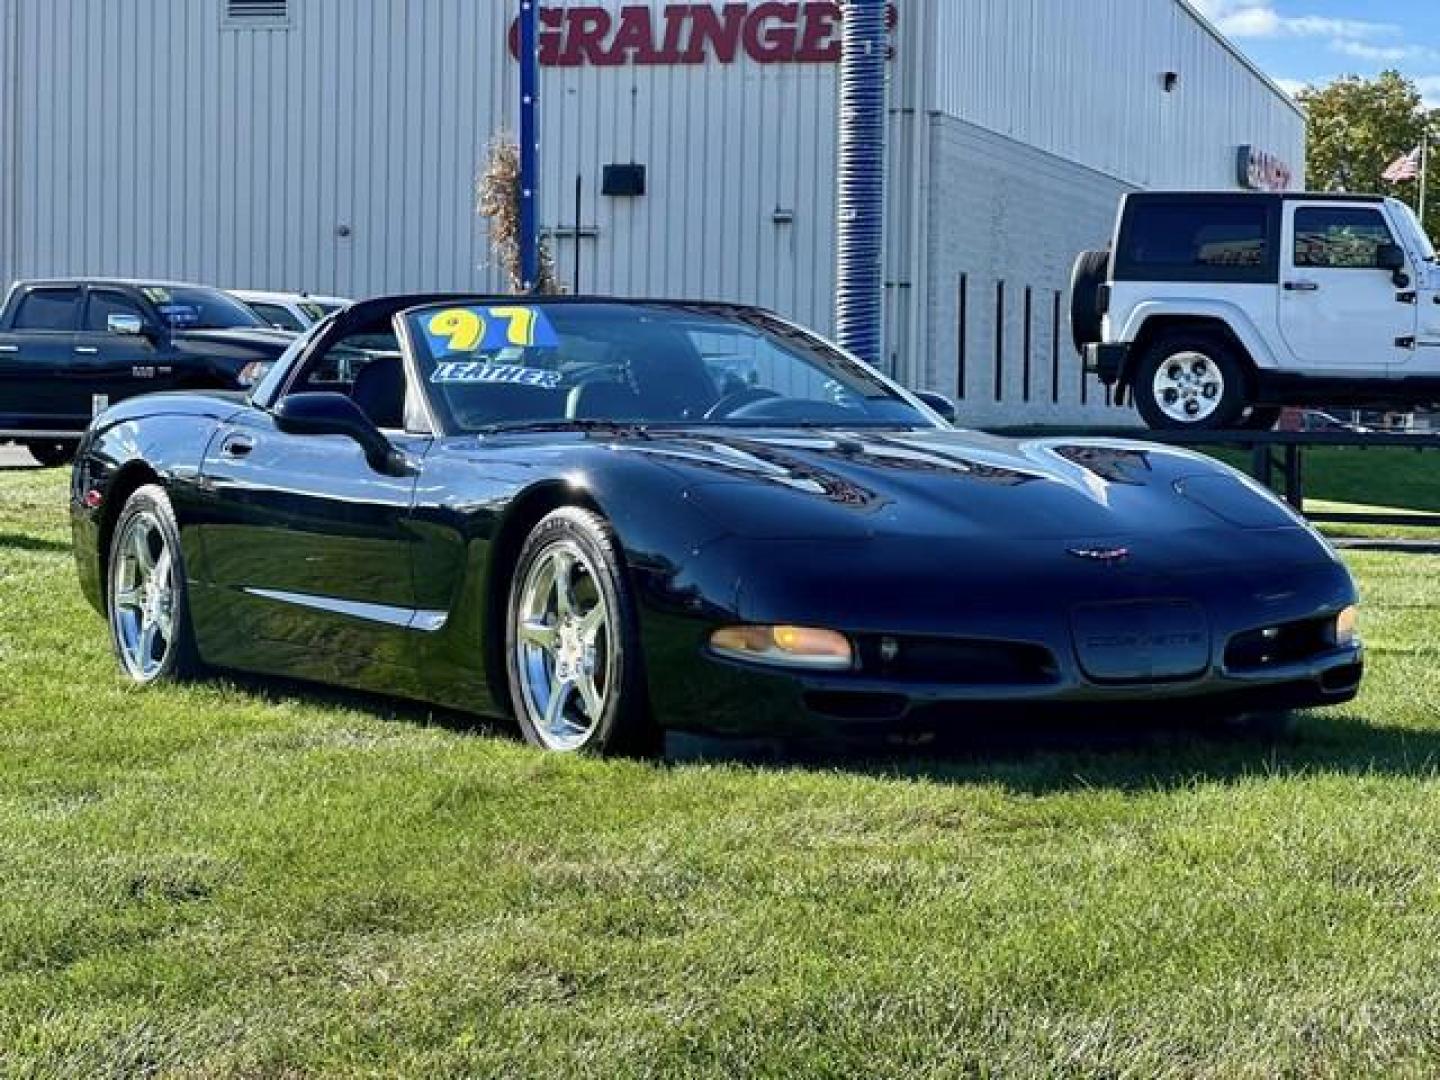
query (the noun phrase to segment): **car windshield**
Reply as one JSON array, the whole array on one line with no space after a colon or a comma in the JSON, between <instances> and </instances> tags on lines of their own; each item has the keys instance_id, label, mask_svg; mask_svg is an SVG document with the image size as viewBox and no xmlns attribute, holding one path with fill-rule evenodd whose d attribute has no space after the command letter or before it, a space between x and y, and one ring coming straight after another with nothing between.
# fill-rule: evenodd
<instances>
[{"instance_id":1,"label":"car windshield","mask_svg":"<svg viewBox=\"0 0 1440 1080\"><path fill-rule=\"evenodd\" d=\"M933 426L933 420L886 381L818 339L766 313L697 306L592 302L526 303L452 303L409 310L404 316L429 394L446 429L459 432L557 424L611 423L864 427Z\"/></svg>"},{"instance_id":2,"label":"car windshield","mask_svg":"<svg viewBox=\"0 0 1440 1080\"><path fill-rule=\"evenodd\" d=\"M218 290L194 286L144 285L142 291L172 328L182 330L221 329L240 327L264 327L268 325L246 305Z\"/></svg>"}]
</instances>

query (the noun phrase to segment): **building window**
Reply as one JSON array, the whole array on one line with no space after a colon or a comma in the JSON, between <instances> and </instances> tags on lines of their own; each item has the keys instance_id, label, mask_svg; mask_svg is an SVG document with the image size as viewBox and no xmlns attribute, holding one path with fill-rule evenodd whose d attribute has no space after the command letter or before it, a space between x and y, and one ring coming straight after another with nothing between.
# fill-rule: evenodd
<instances>
[{"instance_id":1,"label":"building window","mask_svg":"<svg viewBox=\"0 0 1440 1080\"><path fill-rule=\"evenodd\" d=\"M223 0L223 27L230 29L267 29L288 28L291 23L290 0Z\"/></svg>"}]
</instances>

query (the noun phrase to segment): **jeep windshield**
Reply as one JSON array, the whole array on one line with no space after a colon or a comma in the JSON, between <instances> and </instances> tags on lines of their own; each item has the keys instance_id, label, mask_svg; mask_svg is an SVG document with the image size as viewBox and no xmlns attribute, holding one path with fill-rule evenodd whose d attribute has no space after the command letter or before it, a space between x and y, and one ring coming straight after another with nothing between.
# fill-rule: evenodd
<instances>
[{"instance_id":1,"label":"jeep windshield","mask_svg":"<svg viewBox=\"0 0 1440 1080\"><path fill-rule=\"evenodd\" d=\"M1437 258L1436 250L1427 234L1414 209L1407 204L1398 200L1393 200L1393 205L1401 214L1419 249L1421 257L1428 262L1436 262Z\"/></svg>"},{"instance_id":2,"label":"jeep windshield","mask_svg":"<svg viewBox=\"0 0 1440 1080\"><path fill-rule=\"evenodd\" d=\"M141 291L154 305L161 317L175 330L202 330L268 326L250 308L218 290L195 286L141 285Z\"/></svg>"},{"instance_id":3,"label":"jeep windshield","mask_svg":"<svg viewBox=\"0 0 1440 1080\"><path fill-rule=\"evenodd\" d=\"M744 308L614 302L491 302L458 300L407 311L404 326L434 408L446 430L459 433L504 429L605 424L806 427L932 427L935 421L895 386L818 338L766 313Z\"/></svg>"}]
</instances>

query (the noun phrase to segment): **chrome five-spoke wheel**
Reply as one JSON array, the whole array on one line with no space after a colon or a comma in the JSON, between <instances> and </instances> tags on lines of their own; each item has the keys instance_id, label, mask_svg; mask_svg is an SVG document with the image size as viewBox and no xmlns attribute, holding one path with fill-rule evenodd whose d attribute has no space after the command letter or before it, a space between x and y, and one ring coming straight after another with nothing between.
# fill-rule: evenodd
<instances>
[{"instance_id":1,"label":"chrome five-spoke wheel","mask_svg":"<svg viewBox=\"0 0 1440 1080\"><path fill-rule=\"evenodd\" d=\"M149 682L161 673L175 644L178 603L174 557L167 534L155 512L144 510L125 519L115 540L115 555L110 583L110 616L118 653L128 674L138 682Z\"/></svg>"},{"instance_id":2,"label":"chrome five-spoke wheel","mask_svg":"<svg viewBox=\"0 0 1440 1080\"><path fill-rule=\"evenodd\" d=\"M1170 419L1183 424L1194 424L1210 419L1225 398L1225 376L1219 365L1210 357L1201 352L1185 351L1170 356L1160 363L1156 370L1153 382L1154 399L1163 413Z\"/></svg>"},{"instance_id":3,"label":"chrome five-spoke wheel","mask_svg":"<svg viewBox=\"0 0 1440 1080\"><path fill-rule=\"evenodd\" d=\"M614 682L615 638L611 614L595 565L577 543L561 538L544 547L529 563L519 594L513 638L514 660L523 700L519 704L525 710L537 736L547 748L564 751L578 750L590 741L602 719Z\"/></svg>"}]
</instances>

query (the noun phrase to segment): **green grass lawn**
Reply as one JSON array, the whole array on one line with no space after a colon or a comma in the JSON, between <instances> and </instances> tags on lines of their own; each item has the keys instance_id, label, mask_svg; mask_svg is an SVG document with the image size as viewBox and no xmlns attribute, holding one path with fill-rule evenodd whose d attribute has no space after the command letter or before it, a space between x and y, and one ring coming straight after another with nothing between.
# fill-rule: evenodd
<instances>
[{"instance_id":1,"label":"green grass lawn","mask_svg":"<svg viewBox=\"0 0 1440 1080\"><path fill-rule=\"evenodd\" d=\"M1284 742L1208 739L1171 727L1068 733L1037 729L964 745L941 761L905 756L767 765L612 762L555 758L420 708L293 687L223 681L134 693L114 673L102 625L78 597L62 512L65 476L54 472L0 473L0 1075L241 1077L364 1074L557 1076L926 1075L1224 1076L1430 1074L1440 1057L1440 558L1356 553L1372 667L1362 699L1337 713L1307 716Z\"/></svg>"}]
</instances>

